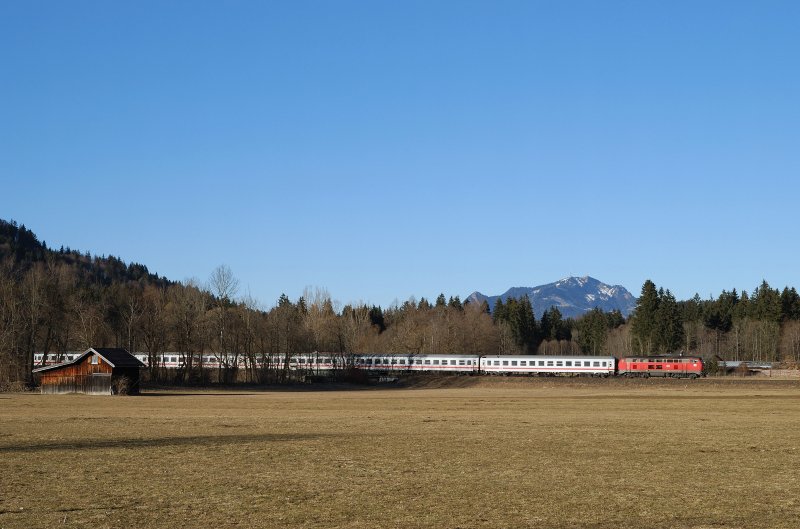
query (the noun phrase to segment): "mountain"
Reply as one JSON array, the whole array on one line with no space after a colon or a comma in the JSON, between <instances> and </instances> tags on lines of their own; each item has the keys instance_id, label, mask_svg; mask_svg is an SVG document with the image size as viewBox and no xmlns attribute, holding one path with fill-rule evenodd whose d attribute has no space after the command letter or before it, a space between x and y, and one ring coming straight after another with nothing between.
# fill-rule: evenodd
<instances>
[{"instance_id":1,"label":"mountain","mask_svg":"<svg viewBox=\"0 0 800 529\"><path fill-rule=\"evenodd\" d=\"M597 307L605 311L619 310L627 318L636 306L636 298L626 289L620 285L611 286L589 276L583 277L570 277L548 284L535 287L515 287L498 296L487 296L479 292L474 292L467 297L467 301L480 303L485 300L492 310L497 299L520 298L527 295L531 302L536 316L540 317L550 307L555 306L560 310L564 318L577 317Z\"/></svg>"}]
</instances>

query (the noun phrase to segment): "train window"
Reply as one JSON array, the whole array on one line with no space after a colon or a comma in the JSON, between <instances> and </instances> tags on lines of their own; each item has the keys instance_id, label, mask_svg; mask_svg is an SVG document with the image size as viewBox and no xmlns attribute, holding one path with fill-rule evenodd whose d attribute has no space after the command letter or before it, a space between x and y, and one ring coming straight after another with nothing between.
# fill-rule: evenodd
<instances>
[{"instance_id":1,"label":"train window","mask_svg":"<svg viewBox=\"0 0 800 529\"><path fill-rule=\"evenodd\" d=\"M603 367L607 367L608 365L606 361L603 361L602 364Z\"/></svg>"},{"instance_id":2,"label":"train window","mask_svg":"<svg viewBox=\"0 0 800 529\"><path fill-rule=\"evenodd\" d=\"M421 359L417 359L416 362L417 365L421 365L422 364L422 360Z\"/></svg>"},{"instance_id":3,"label":"train window","mask_svg":"<svg viewBox=\"0 0 800 529\"><path fill-rule=\"evenodd\" d=\"M509 362L508 364L508 361L502 361L502 365L504 366L508 366Z\"/></svg>"},{"instance_id":4,"label":"train window","mask_svg":"<svg viewBox=\"0 0 800 529\"><path fill-rule=\"evenodd\" d=\"M570 367L572 367L572 361L566 361L565 364L565 366Z\"/></svg>"},{"instance_id":5,"label":"train window","mask_svg":"<svg viewBox=\"0 0 800 529\"><path fill-rule=\"evenodd\" d=\"M438 359L434 359L433 361L433 365L439 365L439 361Z\"/></svg>"},{"instance_id":6,"label":"train window","mask_svg":"<svg viewBox=\"0 0 800 529\"><path fill-rule=\"evenodd\" d=\"M454 365L453 366L457 365L457 361L455 360L450 360L450 365Z\"/></svg>"},{"instance_id":7,"label":"train window","mask_svg":"<svg viewBox=\"0 0 800 529\"><path fill-rule=\"evenodd\" d=\"M405 359L400 359L399 362L399 364L404 365L405 365Z\"/></svg>"},{"instance_id":8,"label":"train window","mask_svg":"<svg viewBox=\"0 0 800 529\"><path fill-rule=\"evenodd\" d=\"M465 365L465 361L463 360L459 360L459 363L458 364L462 366Z\"/></svg>"},{"instance_id":9,"label":"train window","mask_svg":"<svg viewBox=\"0 0 800 529\"><path fill-rule=\"evenodd\" d=\"M425 359L425 362L424 360L425 365L429 365L431 364L431 360L429 359Z\"/></svg>"},{"instance_id":10,"label":"train window","mask_svg":"<svg viewBox=\"0 0 800 529\"><path fill-rule=\"evenodd\" d=\"M538 366L542 367L545 366L545 362L543 361L538 361Z\"/></svg>"},{"instance_id":11,"label":"train window","mask_svg":"<svg viewBox=\"0 0 800 529\"><path fill-rule=\"evenodd\" d=\"M563 366L563 362L561 361L556 361L556 366L560 366L559 367Z\"/></svg>"},{"instance_id":12,"label":"train window","mask_svg":"<svg viewBox=\"0 0 800 529\"><path fill-rule=\"evenodd\" d=\"M527 366L527 361L520 361L520 366Z\"/></svg>"},{"instance_id":13,"label":"train window","mask_svg":"<svg viewBox=\"0 0 800 529\"><path fill-rule=\"evenodd\" d=\"M511 361L511 366L517 366L517 361Z\"/></svg>"},{"instance_id":14,"label":"train window","mask_svg":"<svg viewBox=\"0 0 800 529\"><path fill-rule=\"evenodd\" d=\"M594 361L594 364L593 362L594 367L598 367L600 366L600 362L598 361Z\"/></svg>"},{"instance_id":15,"label":"train window","mask_svg":"<svg viewBox=\"0 0 800 529\"><path fill-rule=\"evenodd\" d=\"M396 364L397 362L396 363L396 359L393 358L392 360L391 358L391 364Z\"/></svg>"},{"instance_id":16,"label":"train window","mask_svg":"<svg viewBox=\"0 0 800 529\"><path fill-rule=\"evenodd\" d=\"M468 360L467 363L467 365L471 366L472 364L472 360Z\"/></svg>"},{"instance_id":17,"label":"train window","mask_svg":"<svg viewBox=\"0 0 800 529\"><path fill-rule=\"evenodd\" d=\"M552 360L548 360L547 362L547 366L551 367L551 366L555 365L554 364Z\"/></svg>"}]
</instances>

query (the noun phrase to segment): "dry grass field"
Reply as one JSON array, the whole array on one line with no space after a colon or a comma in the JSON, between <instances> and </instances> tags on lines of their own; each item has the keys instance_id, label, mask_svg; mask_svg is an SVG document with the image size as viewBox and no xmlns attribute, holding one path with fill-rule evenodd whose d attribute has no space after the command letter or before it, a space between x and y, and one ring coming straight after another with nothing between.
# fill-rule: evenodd
<instances>
[{"instance_id":1,"label":"dry grass field","mask_svg":"<svg viewBox=\"0 0 800 529\"><path fill-rule=\"evenodd\" d=\"M412 387L300 391L162 392L133 397L47 396L32 394L0 394L0 528L78 527L369 528L486 528L519 527L566 528L800 528L800 386L797 381L663 381L508 379L462 379L420 381Z\"/></svg>"}]
</instances>

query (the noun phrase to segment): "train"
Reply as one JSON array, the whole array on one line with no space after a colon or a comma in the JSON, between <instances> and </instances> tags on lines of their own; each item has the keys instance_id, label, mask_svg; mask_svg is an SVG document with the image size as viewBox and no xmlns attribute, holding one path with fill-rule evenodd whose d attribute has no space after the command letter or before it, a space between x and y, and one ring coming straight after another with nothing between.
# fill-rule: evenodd
<instances>
[{"instance_id":1,"label":"train","mask_svg":"<svg viewBox=\"0 0 800 529\"><path fill-rule=\"evenodd\" d=\"M241 355L198 354L192 357L192 366L213 369L229 368L284 369L320 374L328 373L336 370L351 369L376 374L445 373L479 375L576 376L649 378L654 377L695 379L707 375L702 358L694 356L638 356L634 357L590 356L441 354L351 354L314 352L309 354L292 355L288 359L282 356L260 356L252 358ZM158 366L168 369L186 368L187 358L185 353L168 352L151 355L145 352L138 352L133 355L147 366L153 356ZM79 353L60 355L36 353L33 358L36 366L50 365L72 361Z\"/></svg>"}]
</instances>

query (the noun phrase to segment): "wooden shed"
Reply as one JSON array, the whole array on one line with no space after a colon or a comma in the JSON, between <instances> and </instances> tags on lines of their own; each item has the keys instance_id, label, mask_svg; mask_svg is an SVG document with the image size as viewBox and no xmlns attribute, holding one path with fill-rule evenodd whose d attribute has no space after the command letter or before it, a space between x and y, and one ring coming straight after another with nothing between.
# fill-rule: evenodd
<instances>
[{"instance_id":1,"label":"wooden shed","mask_svg":"<svg viewBox=\"0 0 800 529\"><path fill-rule=\"evenodd\" d=\"M92 348L68 362L34 369L33 372L39 379L42 394L84 393L94 395L108 395L120 393L131 394L139 394L140 370L145 365L123 348Z\"/></svg>"}]
</instances>

